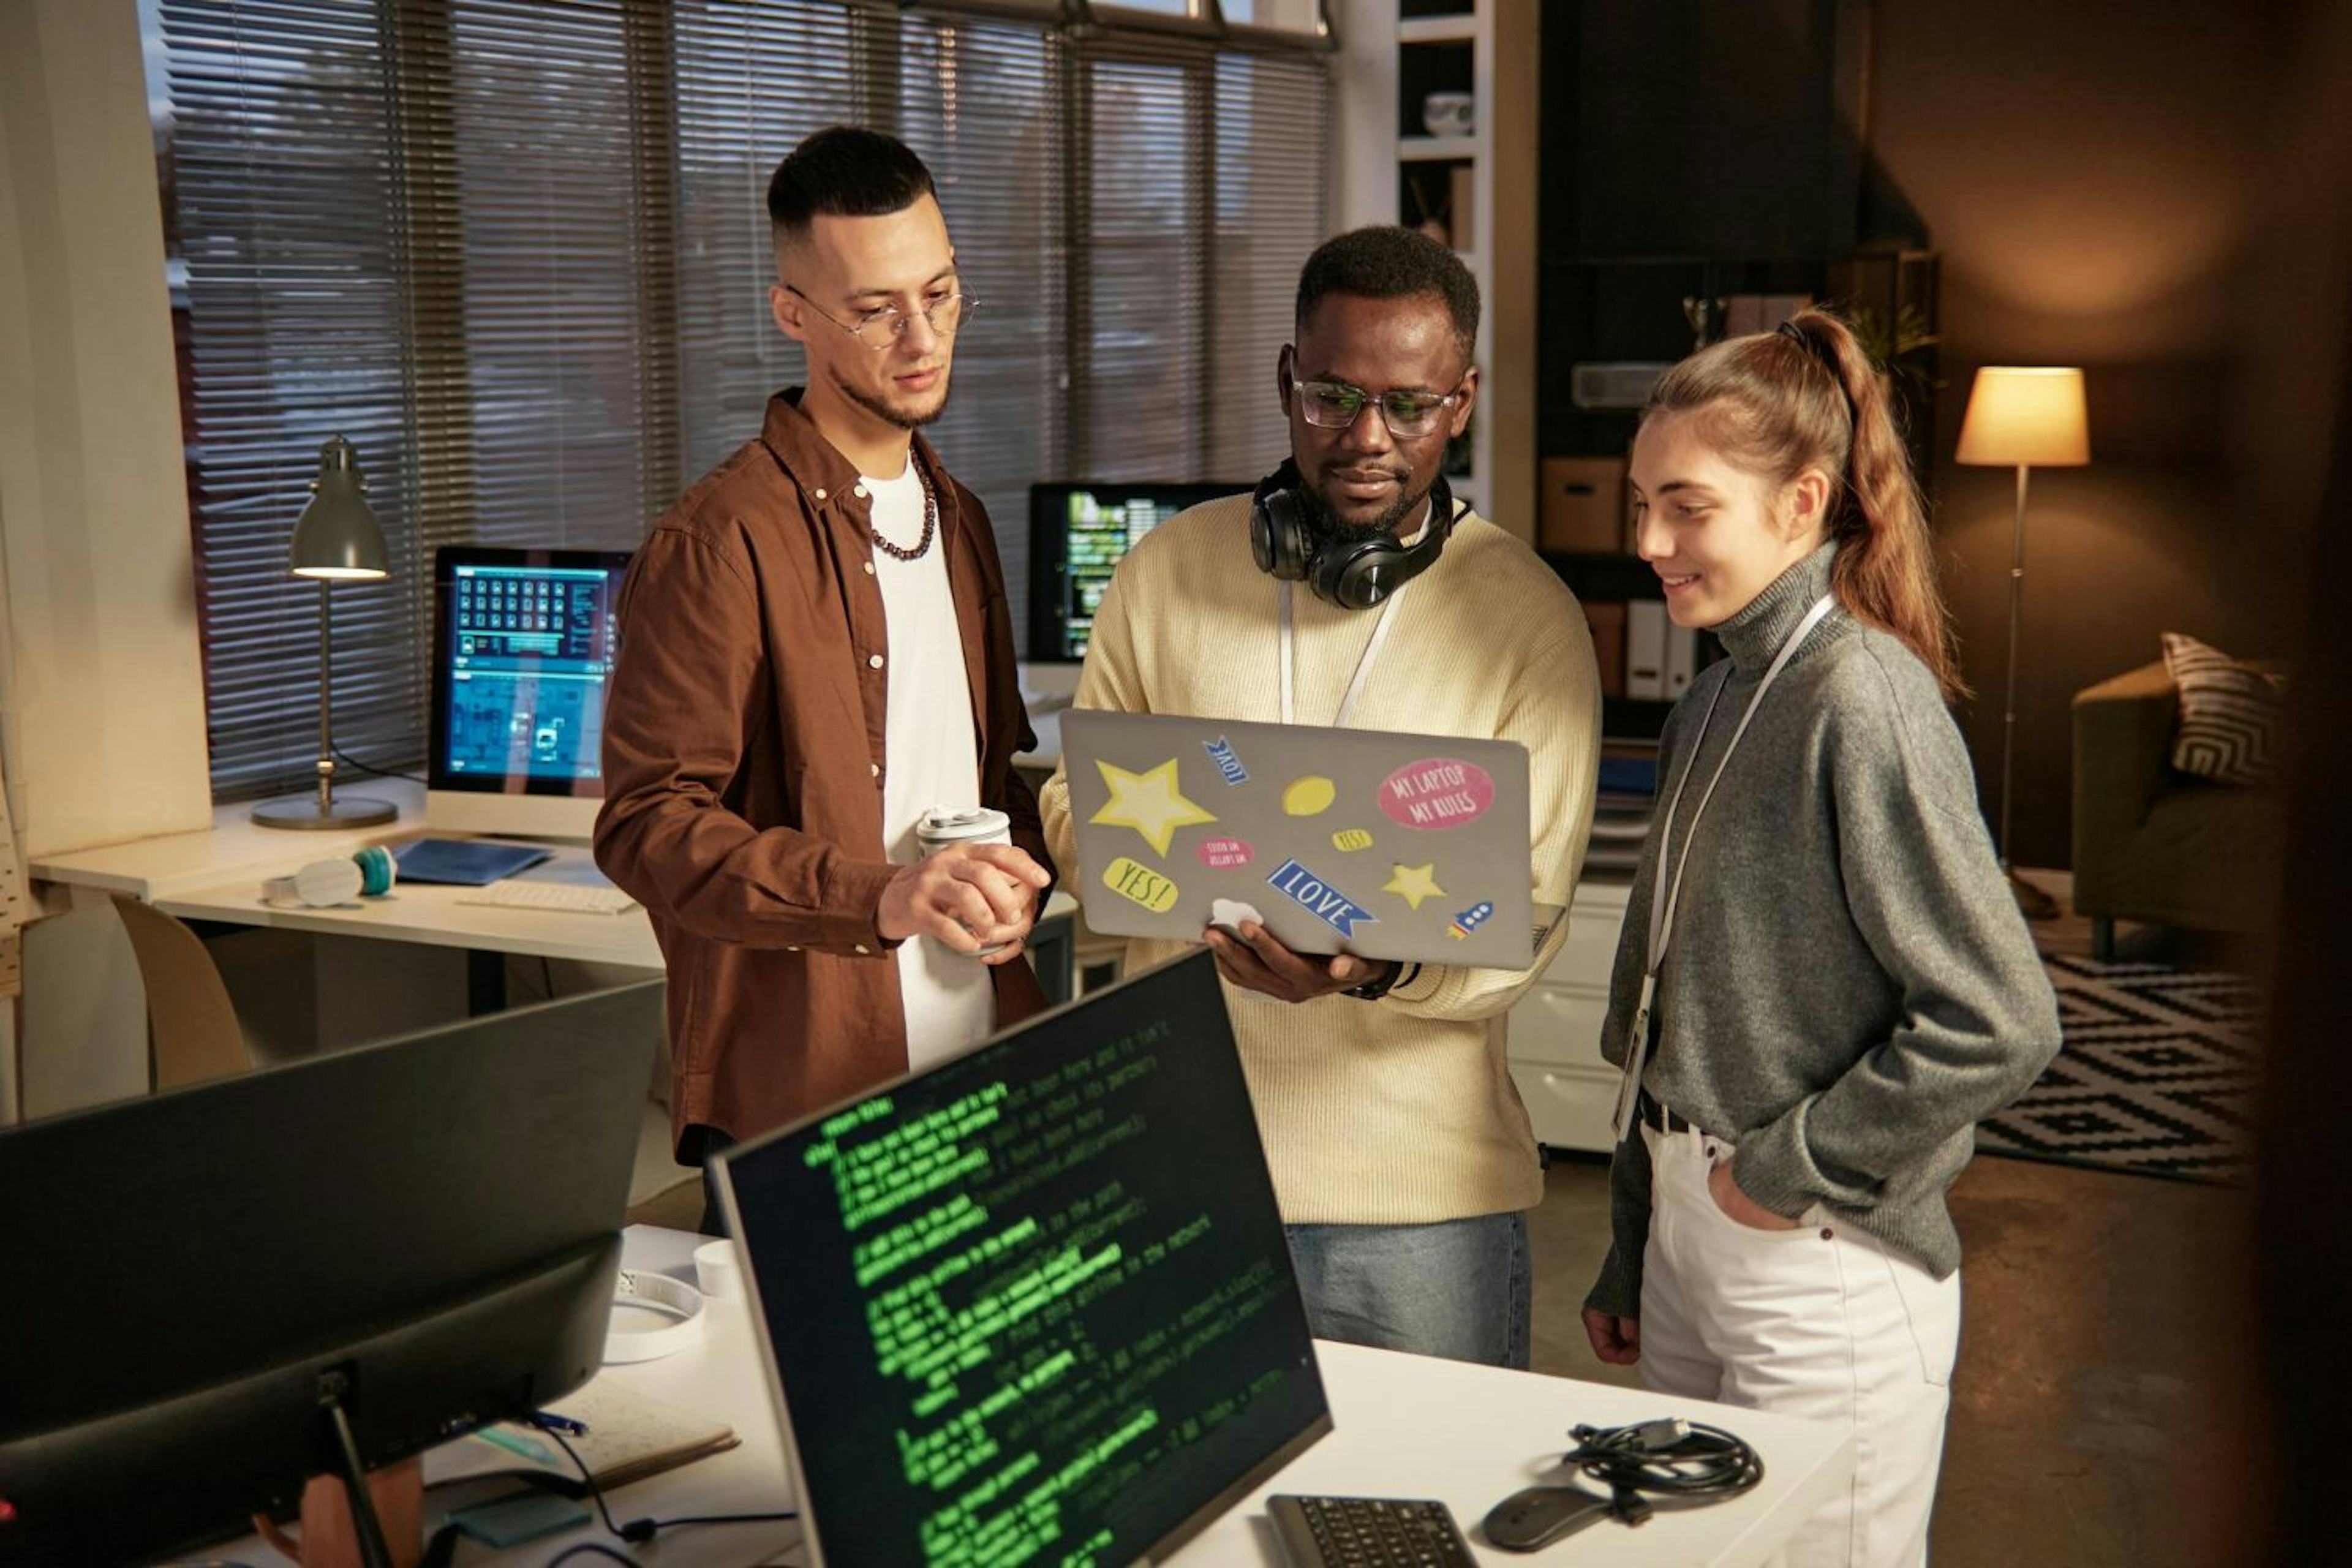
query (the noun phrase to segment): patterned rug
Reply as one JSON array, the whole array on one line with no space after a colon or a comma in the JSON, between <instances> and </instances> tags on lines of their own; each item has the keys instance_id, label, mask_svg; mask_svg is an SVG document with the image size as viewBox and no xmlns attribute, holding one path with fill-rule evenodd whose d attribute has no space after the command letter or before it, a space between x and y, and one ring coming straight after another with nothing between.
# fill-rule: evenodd
<instances>
[{"instance_id":1,"label":"patterned rug","mask_svg":"<svg viewBox=\"0 0 2352 1568\"><path fill-rule=\"evenodd\" d=\"M2021 1100L1978 1129L1978 1147L1986 1152L2203 1182L2238 1183L2247 1176L2262 1013L2260 996L2251 982L2229 973L2184 971L2146 963L2099 963L2085 957L2044 957L2059 1002L2064 1042L2061 1054Z\"/></svg>"}]
</instances>

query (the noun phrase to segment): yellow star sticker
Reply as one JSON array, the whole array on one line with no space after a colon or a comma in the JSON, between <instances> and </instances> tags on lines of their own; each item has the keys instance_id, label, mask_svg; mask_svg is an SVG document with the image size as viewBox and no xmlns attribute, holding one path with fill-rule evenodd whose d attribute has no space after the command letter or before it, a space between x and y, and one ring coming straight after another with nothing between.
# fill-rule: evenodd
<instances>
[{"instance_id":1,"label":"yellow star sticker","mask_svg":"<svg viewBox=\"0 0 2352 1568\"><path fill-rule=\"evenodd\" d=\"M1178 788L1177 760L1172 758L1139 775L1097 759L1097 766L1112 793L1109 801L1088 820L1095 825L1125 826L1134 828L1162 857L1167 855L1175 830L1184 826L1215 822L1219 819L1182 795Z\"/></svg>"},{"instance_id":2,"label":"yellow star sticker","mask_svg":"<svg viewBox=\"0 0 2352 1568\"><path fill-rule=\"evenodd\" d=\"M1445 890L1433 880L1433 862L1417 867L1409 867L1400 864L1394 865L1392 877L1381 889L1405 899L1415 911L1428 898L1446 896Z\"/></svg>"}]
</instances>

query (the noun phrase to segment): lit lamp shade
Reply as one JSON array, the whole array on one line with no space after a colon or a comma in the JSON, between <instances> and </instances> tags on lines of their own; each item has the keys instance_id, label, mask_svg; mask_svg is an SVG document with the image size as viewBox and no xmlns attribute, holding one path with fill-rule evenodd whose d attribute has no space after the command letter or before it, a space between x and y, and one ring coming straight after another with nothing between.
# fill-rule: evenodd
<instances>
[{"instance_id":1,"label":"lit lamp shade","mask_svg":"<svg viewBox=\"0 0 2352 1568\"><path fill-rule=\"evenodd\" d=\"M2035 468L2086 465L2090 460L2083 371L2074 367L1994 367L1980 368L1976 374L1955 457L1963 465Z\"/></svg>"},{"instance_id":2,"label":"lit lamp shade","mask_svg":"<svg viewBox=\"0 0 2352 1568\"><path fill-rule=\"evenodd\" d=\"M377 520L362 497L366 487L351 444L339 435L321 445L319 477L312 485L313 494L297 521L290 553L290 570L294 575L330 581L363 581L382 579L388 574L385 542Z\"/></svg>"}]
</instances>

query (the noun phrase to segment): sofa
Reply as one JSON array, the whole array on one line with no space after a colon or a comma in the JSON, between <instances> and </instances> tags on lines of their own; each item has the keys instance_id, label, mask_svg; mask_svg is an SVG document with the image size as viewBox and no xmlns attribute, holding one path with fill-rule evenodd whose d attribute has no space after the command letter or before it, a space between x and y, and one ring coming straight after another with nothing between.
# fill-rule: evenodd
<instances>
[{"instance_id":1,"label":"sofa","mask_svg":"<svg viewBox=\"0 0 2352 1568\"><path fill-rule=\"evenodd\" d=\"M2277 896L2283 809L2275 786L2221 784L2179 773L2169 764L2179 705L2173 681L2161 659L2079 691L2073 700L2073 862L2074 910L2091 919L2095 959L2113 961L2115 921L2129 920L2197 931L2245 934L2268 927Z\"/></svg>"}]
</instances>

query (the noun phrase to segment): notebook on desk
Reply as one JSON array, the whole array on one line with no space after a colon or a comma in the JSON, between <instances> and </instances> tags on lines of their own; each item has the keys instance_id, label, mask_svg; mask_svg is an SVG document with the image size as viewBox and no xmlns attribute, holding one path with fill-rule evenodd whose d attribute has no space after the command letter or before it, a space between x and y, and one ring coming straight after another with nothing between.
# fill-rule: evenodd
<instances>
[{"instance_id":1,"label":"notebook on desk","mask_svg":"<svg viewBox=\"0 0 2352 1568\"><path fill-rule=\"evenodd\" d=\"M544 847L479 839L457 839L425 837L401 845L393 852L402 879L409 882L480 887L502 879L550 858L551 851Z\"/></svg>"},{"instance_id":2,"label":"notebook on desk","mask_svg":"<svg viewBox=\"0 0 2352 1568\"><path fill-rule=\"evenodd\" d=\"M550 1409L585 1426L586 1431L564 1436L599 1487L609 1490L739 1446L740 1439L731 1428L629 1390L607 1374L600 1374ZM534 1473L577 1482L581 1471L545 1432L520 1424L503 1423L429 1451L424 1458L425 1484L432 1488L489 1476Z\"/></svg>"}]
</instances>

